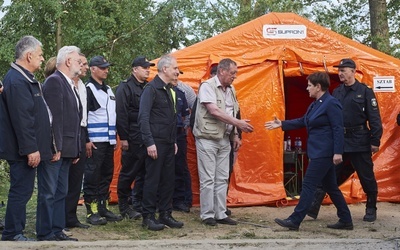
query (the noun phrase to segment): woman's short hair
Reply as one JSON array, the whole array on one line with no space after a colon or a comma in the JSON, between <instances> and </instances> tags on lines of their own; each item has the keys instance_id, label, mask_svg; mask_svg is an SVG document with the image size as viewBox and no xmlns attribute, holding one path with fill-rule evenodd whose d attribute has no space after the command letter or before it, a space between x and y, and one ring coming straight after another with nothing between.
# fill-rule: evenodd
<instances>
[{"instance_id":1,"label":"woman's short hair","mask_svg":"<svg viewBox=\"0 0 400 250\"><path fill-rule=\"evenodd\" d=\"M322 85L321 86L321 89L324 91L328 90L330 85L330 80L329 75L325 72L316 72L311 74L307 77L307 79L308 81L315 86L318 84Z\"/></svg>"}]
</instances>

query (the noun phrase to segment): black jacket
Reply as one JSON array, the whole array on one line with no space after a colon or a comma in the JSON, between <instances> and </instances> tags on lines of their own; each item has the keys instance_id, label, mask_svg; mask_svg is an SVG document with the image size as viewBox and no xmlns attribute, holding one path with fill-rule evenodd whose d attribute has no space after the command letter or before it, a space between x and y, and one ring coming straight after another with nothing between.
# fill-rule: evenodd
<instances>
[{"instance_id":1,"label":"black jacket","mask_svg":"<svg viewBox=\"0 0 400 250\"><path fill-rule=\"evenodd\" d=\"M4 86L4 91L0 96L0 158L13 161L20 161L27 160L27 155L34 152L39 151L41 160L50 160L52 157L52 140L49 115L46 105L43 98L39 83L30 72L19 66L13 63L5 77L3 82Z\"/></svg>"},{"instance_id":2,"label":"black jacket","mask_svg":"<svg viewBox=\"0 0 400 250\"><path fill-rule=\"evenodd\" d=\"M341 102L343 109L343 120L346 133L345 134L345 141L344 152L363 152L371 150L371 145L380 146L380 140L383 132L380 114L378 104L374 92L366 85L357 81L351 87L346 87L342 84L334 90L332 95L337 98ZM362 126L366 129L357 129Z\"/></svg>"},{"instance_id":3,"label":"black jacket","mask_svg":"<svg viewBox=\"0 0 400 250\"><path fill-rule=\"evenodd\" d=\"M162 81L158 74L153 80L146 85L142 94L140 101L139 115L138 119L143 141L146 147L156 144L155 141L162 143L175 143L176 139L176 108L168 85Z\"/></svg>"},{"instance_id":4,"label":"black jacket","mask_svg":"<svg viewBox=\"0 0 400 250\"><path fill-rule=\"evenodd\" d=\"M121 140L129 140L130 143L139 144L143 144L141 134L138 123L139 108L140 102L140 98L142 94L146 82L142 83L138 82L134 76L132 76L127 79L121 82L118 87L116 91L116 101L117 123L116 125L118 134Z\"/></svg>"}]
</instances>

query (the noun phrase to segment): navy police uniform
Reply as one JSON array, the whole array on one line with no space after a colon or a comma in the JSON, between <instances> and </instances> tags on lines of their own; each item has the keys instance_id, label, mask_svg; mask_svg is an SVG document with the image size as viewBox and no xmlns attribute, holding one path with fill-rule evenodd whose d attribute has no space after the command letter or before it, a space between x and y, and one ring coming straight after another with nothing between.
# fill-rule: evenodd
<instances>
[{"instance_id":1,"label":"navy police uniform","mask_svg":"<svg viewBox=\"0 0 400 250\"><path fill-rule=\"evenodd\" d=\"M377 192L377 184L373 170L373 163L371 157L371 145L380 147L380 141L383 130L377 101L374 92L366 85L357 81L351 86L342 85L333 91L333 96L337 98L341 103L343 107L343 113L345 140L344 149L343 162L350 161L354 169L357 173L364 191L367 195L367 207L376 208ZM338 172L340 175L340 166Z\"/></svg>"},{"instance_id":2,"label":"navy police uniform","mask_svg":"<svg viewBox=\"0 0 400 250\"><path fill-rule=\"evenodd\" d=\"M127 151L122 151L122 155L121 159L122 163L122 167L119 174L117 191L120 208L120 210L127 210L123 206L131 202L128 202L132 190L131 186L134 180L139 176L143 181L145 170L145 159L147 155L147 151L142 139L138 123L138 119L140 99L144 87L147 82L141 83L132 75L131 77L121 82L118 87L116 93L117 128L120 139L128 141L129 147ZM141 211L141 206L135 209ZM135 187L137 186L137 182L135 180ZM141 190L142 188L143 182L141 182Z\"/></svg>"}]
</instances>

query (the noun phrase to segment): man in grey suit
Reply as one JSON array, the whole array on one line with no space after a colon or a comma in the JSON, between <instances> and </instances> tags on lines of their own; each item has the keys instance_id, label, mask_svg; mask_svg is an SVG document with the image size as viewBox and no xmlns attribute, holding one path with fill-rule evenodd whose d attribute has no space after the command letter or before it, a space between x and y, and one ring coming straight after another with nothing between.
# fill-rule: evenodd
<instances>
[{"instance_id":1,"label":"man in grey suit","mask_svg":"<svg viewBox=\"0 0 400 250\"><path fill-rule=\"evenodd\" d=\"M52 129L56 151L49 165L45 167L38 166L38 198L37 221L36 227L38 240L52 240L56 241L65 240L78 240L69 237L62 232L65 227L65 200L68 190L68 180L69 168L71 164L79 160L80 142L80 123L82 115L82 106L79 97L75 91L74 84L72 79L76 77L81 73L82 63L79 53L80 49L75 46L64 46L58 52L56 65L57 69L53 74L46 79L43 88L44 97L53 115Z\"/></svg>"}]
</instances>

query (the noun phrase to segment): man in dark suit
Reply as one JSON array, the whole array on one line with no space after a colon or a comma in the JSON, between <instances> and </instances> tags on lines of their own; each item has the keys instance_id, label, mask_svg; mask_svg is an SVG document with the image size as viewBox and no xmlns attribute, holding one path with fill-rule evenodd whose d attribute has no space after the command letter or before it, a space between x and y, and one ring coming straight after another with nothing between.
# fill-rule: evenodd
<instances>
[{"instance_id":1,"label":"man in dark suit","mask_svg":"<svg viewBox=\"0 0 400 250\"><path fill-rule=\"evenodd\" d=\"M330 95L328 89L330 84L329 75L323 72L319 72L311 74L307 77L308 83L307 89L311 98L317 99L309 107L305 115L301 118L285 121L281 121L277 119L268 122L264 125L269 129L274 129L280 127L285 131L306 127L308 133L307 150L307 154L310 160L303 182L302 190L299 202L295 208L293 213L286 219L275 219L276 223L291 230L298 230L301 223L306 215L308 210L311 205L318 184L322 183L324 190L329 194L332 201L338 210L337 214L340 220L337 223L328 225L327 228L338 229L353 230L353 225L351 215L345 200L336 182L335 166L342 162L343 147L344 143L343 126L342 107L338 100Z\"/></svg>"},{"instance_id":2,"label":"man in dark suit","mask_svg":"<svg viewBox=\"0 0 400 250\"><path fill-rule=\"evenodd\" d=\"M37 222L36 228L38 240L78 240L69 237L62 232L65 227L65 200L68 190L68 176L70 164L79 161L80 141L80 123L82 115L82 106L78 95L75 93L73 79L81 73L82 62L79 55L80 49L74 46L64 46L58 52L56 65L57 69L55 73L48 77L45 82L43 88L44 97L53 115L52 130L56 147L56 153L48 166L44 167L38 167L38 199Z\"/></svg>"},{"instance_id":3,"label":"man in dark suit","mask_svg":"<svg viewBox=\"0 0 400 250\"><path fill-rule=\"evenodd\" d=\"M4 241L25 241L34 240L24 236L23 232L26 222L26 205L33 194L36 171L37 166L46 167L47 162L52 158L51 144L50 119L51 115L43 98L40 84L35 78L33 73L40 69L41 64L44 60L42 50L42 44L35 38L31 36L25 36L19 40L15 48L15 57L16 61L12 64L4 79L4 91L0 96L0 159L6 159L10 167L10 187L5 218L5 225L1 240Z\"/></svg>"}]
</instances>

